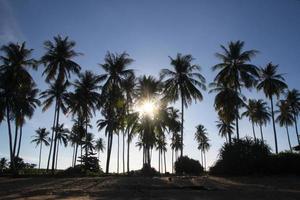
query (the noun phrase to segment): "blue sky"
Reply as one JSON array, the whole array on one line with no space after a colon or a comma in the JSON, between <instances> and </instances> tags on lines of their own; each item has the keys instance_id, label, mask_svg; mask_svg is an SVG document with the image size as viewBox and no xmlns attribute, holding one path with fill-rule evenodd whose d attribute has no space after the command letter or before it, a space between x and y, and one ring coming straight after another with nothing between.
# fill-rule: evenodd
<instances>
[{"instance_id":1,"label":"blue sky","mask_svg":"<svg viewBox=\"0 0 300 200\"><path fill-rule=\"evenodd\" d=\"M280 66L280 72L285 74L285 78L290 87L300 89L298 85L300 68L300 0L256 0L248 1L244 0L176 1L150 1L138 0L118 1L114 0L108 1L71 1L6 0L0 0L0 46L10 41L26 41L28 46L34 49L33 57L38 58L45 52L42 43L58 34L69 37L77 43L76 50L85 54L75 59L85 70L91 70L98 74L102 73L98 64L103 62L106 51L117 52L127 51L135 61L131 67L136 70L136 74L140 75L145 74L158 76L160 69L169 67L169 56L174 56L178 53L191 54L196 58L195 62L202 67L202 73L206 78L208 83L212 81L214 76L211 67L218 62L214 54L220 51L220 43L225 45L232 40L242 40L246 42L245 49L256 49L261 52L253 59L253 63L259 66L263 66L270 61ZM215 123L217 117L213 107L214 94L204 93L204 100L190 106L185 113L184 153L199 160L199 154L194 138L195 126L200 123L207 127L212 146L207 155L209 166L215 161L224 139L220 138ZM24 127L24 138L21 149L21 155L26 161L37 163L38 157L38 150L30 141L35 129L42 127L50 128L53 114L53 108L44 113L37 109L34 116ZM0 157L8 155L7 126L3 122L0 126ZM70 166L72 153L71 148L60 148L58 168L64 168ZM137 148L132 148L131 165L134 170L140 168L142 163L142 155ZM286 150L288 146L285 130L277 126L278 132L279 150ZM39 70L32 73L40 89L44 90L47 86L41 76L43 65ZM247 119L243 119L240 123L242 136L251 135L251 126ZM274 148L273 134L270 125L264 128L266 141ZM262 92L252 91L243 91L250 98L265 98ZM111 170L116 170L116 136L112 154ZM102 117L98 114L94 118L92 132L98 137L104 137L103 132L97 132L95 121ZM293 127L290 132L293 145L297 143ZM64 116L62 120L68 128L73 124ZM167 156L168 167L170 171L171 155L169 150ZM153 156L153 166L157 166L157 151ZM105 167L105 155L101 155L102 167ZM45 148L43 154L44 159L49 149ZM45 158L41 166L45 166Z\"/></svg>"}]
</instances>

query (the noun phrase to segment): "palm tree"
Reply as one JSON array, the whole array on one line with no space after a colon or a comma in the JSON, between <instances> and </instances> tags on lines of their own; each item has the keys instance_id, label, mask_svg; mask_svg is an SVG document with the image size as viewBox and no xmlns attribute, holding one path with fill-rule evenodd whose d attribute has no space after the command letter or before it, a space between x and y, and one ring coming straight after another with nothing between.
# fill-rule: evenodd
<instances>
[{"instance_id":1,"label":"palm tree","mask_svg":"<svg viewBox=\"0 0 300 200\"><path fill-rule=\"evenodd\" d=\"M56 140L57 142L56 135L58 133L54 132L56 131L59 124L59 119L60 111L62 111L65 115L66 111L67 113L66 102L68 102L68 96L67 89L69 86L69 84L66 80L66 82L62 84L58 81L53 82L55 83L50 83L49 85L49 89L46 90L40 94L40 98L45 100L42 102L43 108L43 112L44 112L50 108L50 107L53 103L55 100L55 107L53 123L51 140L49 153L47 167L47 171L49 168L50 161L52 150L53 149L57 149L56 148ZM52 172L54 172L55 154L56 152L53 150L52 165Z\"/></svg>"},{"instance_id":2,"label":"palm tree","mask_svg":"<svg viewBox=\"0 0 300 200\"><path fill-rule=\"evenodd\" d=\"M275 113L279 113L279 114L276 119L276 121L281 127L285 126L287 134L288 141L289 145L290 151L292 151L292 147L291 145L289 133L288 126L294 125L293 124L294 120L293 116L293 112L287 101L281 100L278 104L279 110L275 111Z\"/></svg>"},{"instance_id":3,"label":"palm tree","mask_svg":"<svg viewBox=\"0 0 300 200\"><path fill-rule=\"evenodd\" d=\"M271 102L271 112L273 127L275 143L275 150L276 154L278 153L277 136L276 132L274 116L273 98L274 94L278 98L279 96L287 86L284 79L282 74L278 74L277 71L278 65L273 65L272 63L268 63L267 66L260 71L260 80L258 86L257 84L257 89L259 90L263 90L263 91L267 98L269 98Z\"/></svg>"},{"instance_id":4,"label":"palm tree","mask_svg":"<svg viewBox=\"0 0 300 200\"><path fill-rule=\"evenodd\" d=\"M197 141L198 145L198 149L200 150L201 160L201 165L204 166L204 163L203 158L204 152L202 151L203 149L203 143L206 139L207 141L207 129L202 125L200 124L196 126L195 139Z\"/></svg>"},{"instance_id":5,"label":"palm tree","mask_svg":"<svg viewBox=\"0 0 300 200\"><path fill-rule=\"evenodd\" d=\"M164 135L165 134L160 134L162 135L158 135L156 139L156 149L158 150L159 156L158 155L159 160L158 164L159 164L158 168L160 173L164 172L163 171L163 159L164 161L164 169L166 174L166 158L165 153L167 150L166 145L167 147L166 139Z\"/></svg>"},{"instance_id":6,"label":"palm tree","mask_svg":"<svg viewBox=\"0 0 300 200\"><path fill-rule=\"evenodd\" d=\"M178 133L173 133L172 138L170 145L172 150L172 172L173 174L174 166L174 153L175 155L175 161L177 161L178 157L178 151L180 150L181 146L181 141L180 134Z\"/></svg>"},{"instance_id":7,"label":"palm tree","mask_svg":"<svg viewBox=\"0 0 300 200\"><path fill-rule=\"evenodd\" d=\"M204 90L206 89L205 83L205 79L199 72L201 68L197 65L191 63L195 59L190 55L183 55L178 53L175 59L169 56L171 63L170 63L174 70L166 69L162 69L160 75L160 79L168 78L164 82L164 89L163 93L165 94L165 98L170 101L174 102L178 100L180 95L181 99L181 115L182 113L181 124L181 156L183 156L183 132L184 128L183 124L184 120L184 107L188 108L188 105L192 103L192 100L197 100L201 101L203 98L201 91L198 89L200 88Z\"/></svg>"},{"instance_id":8,"label":"palm tree","mask_svg":"<svg viewBox=\"0 0 300 200\"><path fill-rule=\"evenodd\" d=\"M105 144L104 140L100 137L95 141L95 148L98 153L98 159L100 162L100 150L102 153L105 149Z\"/></svg>"},{"instance_id":9,"label":"palm tree","mask_svg":"<svg viewBox=\"0 0 300 200\"><path fill-rule=\"evenodd\" d=\"M50 138L48 137L49 133L50 132L46 131L46 128L40 128L35 131L36 133L36 135L35 135L33 140L31 142L36 144L36 146L40 145L39 160L39 168L40 170L41 159L42 147L43 143L45 146L49 146L49 142Z\"/></svg>"},{"instance_id":10,"label":"palm tree","mask_svg":"<svg viewBox=\"0 0 300 200\"><path fill-rule=\"evenodd\" d=\"M46 82L50 82L51 80L58 81L61 83L63 83L70 78L71 73L79 74L81 67L75 62L72 60L76 57L81 54L73 50L76 44L74 41L70 41L68 37L63 38L59 35L54 37L53 38L54 42L48 40L44 42L44 46L46 53L42 56L41 61L45 66L43 73L43 75L46 75Z\"/></svg>"},{"instance_id":11,"label":"palm tree","mask_svg":"<svg viewBox=\"0 0 300 200\"><path fill-rule=\"evenodd\" d=\"M88 150L88 152L93 152L95 150L95 146L94 143L95 143L94 139L94 135L91 133L87 133L85 136L84 148Z\"/></svg>"},{"instance_id":12,"label":"palm tree","mask_svg":"<svg viewBox=\"0 0 300 200\"><path fill-rule=\"evenodd\" d=\"M261 139L263 143L264 140L262 128L262 126L267 124L270 120L270 116L271 116L269 112L269 107L268 107L266 102L265 102L261 99L260 99L256 101L256 106L255 104L256 110L255 123L257 123L260 127Z\"/></svg>"},{"instance_id":13,"label":"palm tree","mask_svg":"<svg viewBox=\"0 0 300 200\"><path fill-rule=\"evenodd\" d=\"M59 124L55 131L56 133L57 146L56 150L54 147L54 152L56 151L55 168L56 169L57 169L58 157L59 149L59 145L62 144L66 147L68 143L68 139L69 135L68 136L69 130L66 128L64 128L64 124Z\"/></svg>"},{"instance_id":14,"label":"palm tree","mask_svg":"<svg viewBox=\"0 0 300 200\"><path fill-rule=\"evenodd\" d=\"M249 120L252 124L252 128L254 140L256 140L255 127L254 125L256 120L256 115L257 111L256 104L257 106L257 101L253 99L249 99L248 102L249 103L245 106L246 108L246 110L243 114L242 112L242 116L244 116L248 117Z\"/></svg>"},{"instance_id":15,"label":"palm tree","mask_svg":"<svg viewBox=\"0 0 300 200\"><path fill-rule=\"evenodd\" d=\"M75 89L75 95L79 97L78 106L80 108L80 112L83 116L85 118L86 126L85 125L86 131L85 133L87 136L88 132L88 124L89 120L95 112L98 105L101 97L99 93L97 92L100 88L100 86L98 85L101 80L100 78L89 71L85 71L83 74L79 74L79 79L75 81L74 85ZM88 155L88 150L86 147L86 158ZM87 137L84 138L88 139Z\"/></svg>"},{"instance_id":16,"label":"palm tree","mask_svg":"<svg viewBox=\"0 0 300 200\"><path fill-rule=\"evenodd\" d=\"M242 87L250 88L255 86L257 77L258 77L257 67L251 64L250 65L251 59L259 52L255 50L251 50L243 51L244 43L243 41L239 41L233 42L232 41L228 44L228 48L222 45L221 46L223 53L216 53L216 57L220 59L222 63L216 64L218 65L213 66L213 71L219 70L216 76L214 81L219 84L221 83L233 89L236 93L240 92ZM236 103L235 114L237 139L239 139L239 128L238 124L239 114L239 106L238 99L234 102Z\"/></svg>"},{"instance_id":17,"label":"palm tree","mask_svg":"<svg viewBox=\"0 0 300 200\"><path fill-rule=\"evenodd\" d=\"M289 91L288 91L286 95L286 100L291 108L293 112L293 118L296 132L298 144L300 145L300 139L297 126L297 119L300 112L300 92L298 90L294 89Z\"/></svg>"},{"instance_id":18,"label":"palm tree","mask_svg":"<svg viewBox=\"0 0 300 200\"><path fill-rule=\"evenodd\" d=\"M206 152L209 150L210 146L209 139L207 137L203 138L203 140L199 143L198 148L198 149L202 151L204 159L204 164L201 165L205 168L203 169L206 170L206 162L207 164L206 159Z\"/></svg>"},{"instance_id":19,"label":"palm tree","mask_svg":"<svg viewBox=\"0 0 300 200\"><path fill-rule=\"evenodd\" d=\"M74 124L73 124L69 138L70 139L72 144L74 144L75 148L75 150L73 158L72 165L75 166L76 164L77 158L78 146L82 147L81 148L81 158L82 156L82 151L83 139L85 135L85 122L82 116L79 115L77 119L73 120Z\"/></svg>"},{"instance_id":20,"label":"palm tree","mask_svg":"<svg viewBox=\"0 0 300 200\"><path fill-rule=\"evenodd\" d=\"M224 120L220 118L218 122L217 120L217 128L219 129L219 133L221 136L222 137L226 137L226 139L228 135L228 140L230 145L231 143L231 135L233 134L234 130L234 125L233 121L230 122L226 120Z\"/></svg>"},{"instance_id":21,"label":"palm tree","mask_svg":"<svg viewBox=\"0 0 300 200\"><path fill-rule=\"evenodd\" d=\"M7 123L9 139L9 145L11 165L14 172L15 168L14 161L15 153L12 138L11 121L13 113L13 109L15 108L16 97L19 93L22 85L29 85L33 83L32 78L27 69L31 68L35 69L37 68L36 61L31 58L32 49L27 49L24 41L20 46L18 43L10 43L7 45L3 45L0 50L5 54L0 57L2 63L0 66L0 88L2 109L0 109L6 113L3 113L1 119L5 114ZM15 138L18 136L16 131Z\"/></svg>"}]
</instances>

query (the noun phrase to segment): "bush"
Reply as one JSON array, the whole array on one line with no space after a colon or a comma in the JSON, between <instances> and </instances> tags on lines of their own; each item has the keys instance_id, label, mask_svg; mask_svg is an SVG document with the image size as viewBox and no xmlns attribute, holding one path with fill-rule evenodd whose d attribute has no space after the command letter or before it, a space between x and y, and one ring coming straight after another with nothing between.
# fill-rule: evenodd
<instances>
[{"instance_id":1,"label":"bush","mask_svg":"<svg viewBox=\"0 0 300 200\"><path fill-rule=\"evenodd\" d=\"M142 169L140 171L140 175L143 176L148 176L152 177L159 174L156 170L149 165L148 164L144 164Z\"/></svg>"},{"instance_id":2,"label":"bush","mask_svg":"<svg viewBox=\"0 0 300 200\"><path fill-rule=\"evenodd\" d=\"M199 175L203 172L203 168L199 162L186 156L182 156L184 157L180 157L175 163L175 171L177 175Z\"/></svg>"},{"instance_id":3,"label":"bush","mask_svg":"<svg viewBox=\"0 0 300 200\"><path fill-rule=\"evenodd\" d=\"M100 169L99 169L96 171L87 170L85 165L83 165L79 164L74 167L70 167L65 170L58 173L58 176L65 176L74 177L91 176L99 176L103 174L102 170Z\"/></svg>"},{"instance_id":4,"label":"bush","mask_svg":"<svg viewBox=\"0 0 300 200\"><path fill-rule=\"evenodd\" d=\"M271 155L269 159L269 163L270 173L273 174L295 174L300 175L300 154L296 153L288 152L282 152L278 154Z\"/></svg>"},{"instance_id":5,"label":"bush","mask_svg":"<svg viewBox=\"0 0 300 200\"><path fill-rule=\"evenodd\" d=\"M231 145L227 143L224 144L220 151L219 158L215 165L210 168L210 173L218 175L240 175L259 174L268 172L268 160L271 154L269 146L259 140L254 140L247 138L239 140L234 139Z\"/></svg>"}]
</instances>

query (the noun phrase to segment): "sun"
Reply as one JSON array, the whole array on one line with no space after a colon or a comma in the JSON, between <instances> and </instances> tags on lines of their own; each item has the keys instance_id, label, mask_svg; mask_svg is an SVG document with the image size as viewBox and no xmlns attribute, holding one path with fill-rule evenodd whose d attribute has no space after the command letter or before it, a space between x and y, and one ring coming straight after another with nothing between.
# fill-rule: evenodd
<instances>
[{"instance_id":1,"label":"sun","mask_svg":"<svg viewBox=\"0 0 300 200\"><path fill-rule=\"evenodd\" d=\"M158 108L158 103L153 100L145 100L141 102L136 108L136 109L142 117L143 116L147 116L151 118L155 118L154 117L156 113Z\"/></svg>"}]
</instances>

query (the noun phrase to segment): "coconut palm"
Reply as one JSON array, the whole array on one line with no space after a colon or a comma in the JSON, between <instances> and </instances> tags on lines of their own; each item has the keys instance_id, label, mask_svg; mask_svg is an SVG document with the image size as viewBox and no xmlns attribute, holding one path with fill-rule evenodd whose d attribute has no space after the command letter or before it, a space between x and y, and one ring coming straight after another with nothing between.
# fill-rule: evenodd
<instances>
[{"instance_id":1,"label":"coconut palm","mask_svg":"<svg viewBox=\"0 0 300 200\"><path fill-rule=\"evenodd\" d=\"M100 160L100 152L103 152L105 149L105 144L104 140L100 137L95 141L95 149L98 153L98 160Z\"/></svg>"},{"instance_id":2,"label":"coconut palm","mask_svg":"<svg viewBox=\"0 0 300 200\"><path fill-rule=\"evenodd\" d=\"M54 152L56 151L55 168L56 169L57 169L58 157L59 150L59 146L62 144L63 144L65 148L66 147L68 143L69 131L67 128L64 128L64 124L59 124L56 129L55 131L56 133L57 146L56 150L54 147ZM54 146L55 148L55 145Z\"/></svg>"},{"instance_id":3,"label":"coconut palm","mask_svg":"<svg viewBox=\"0 0 300 200\"><path fill-rule=\"evenodd\" d=\"M81 158L82 156L82 151L83 139L85 135L85 122L83 118L79 114L78 118L73 120L74 124L73 124L69 138L70 141L71 139L71 145L72 143L75 147L75 150L73 158L72 165L74 166L76 165L78 149L79 145L81 148Z\"/></svg>"},{"instance_id":4,"label":"coconut palm","mask_svg":"<svg viewBox=\"0 0 300 200\"><path fill-rule=\"evenodd\" d=\"M259 125L260 129L262 143L264 140L262 128L262 126L267 124L270 120L270 117L271 115L269 111L269 107L268 107L266 102L265 102L261 99L260 99L256 101L256 106L255 104L256 110L255 123Z\"/></svg>"},{"instance_id":5,"label":"coconut palm","mask_svg":"<svg viewBox=\"0 0 300 200\"><path fill-rule=\"evenodd\" d=\"M75 95L79 97L79 101L76 101L79 103L78 107L80 108L80 112L85 119L86 136L88 133L88 124L89 120L95 113L96 109L99 104L100 99L101 97L98 91L100 88L99 84L101 80L99 76L94 75L91 71L85 71L84 73L80 74L79 75L79 79L75 81L74 85L75 89ZM86 148L86 158L88 155L88 148ZM84 138L88 139L88 136Z\"/></svg>"},{"instance_id":6,"label":"coconut palm","mask_svg":"<svg viewBox=\"0 0 300 200\"><path fill-rule=\"evenodd\" d=\"M202 152L203 156L204 157L202 166L203 166L206 171L206 152L209 150L210 146L209 139L206 137L204 137L200 142L198 145L198 149Z\"/></svg>"},{"instance_id":7,"label":"coconut palm","mask_svg":"<svg viewBox=\"0 0 300 200\"><path fill-rule=\"evenodd\" d=\"M191 63L195 59L190 55L183 55L178 53L176 58L169 57L171 61L171 65L173 68L173 70L167 69L162 69L160 73L160 77L162 80L166 78L164 82L164 90L163 92L167 100L174 102L181 98L181 115L182 113L181 124L181 156L183 156L183 132L184 128L183 124L184 120L184 107L187 108L189 104L191 104L193 100L197 100L201 101L203 98L201 91L199 89L206 90L205 82L205 78L199 73L201 68L197 65Z\"/></svg>"},{"instance_id":8,"label":"coconut palm","mask_svg":"<svg viewBox=\"0 0 300 200\"><path fill-rule=\"evenodd\" d=\"M293 112L293 118L296 132L298 144L300 145L300 139L297 126L297 122L298 116L300 112L300 92L298 90L294 89L289 91L288 91L286 95L286 100L291 108Z\"/></svg>"},{"instance_id":9,"label":"coconut palm","mask_svg":"<svg viewBox=\"0 0 300 200\"><path fill-rule=\"evenodd\" d=\"M53 41L48 40L44 42L44 47L46 51L44 55L42 56L41 61L45 66L43 73L46 77L46 82L50 82L52 80L60 82L58 83L63 83L70 78L71 73L79 74L81 67L73 59L81 54L74 50L76 43L72 41L67 37L64 38L59 35L54 37L53 36Z\"/></svg>"},{"instance_id":10,"label":"coconut palm","mask_svg":"<svg viewBox=\"0 0 300 200\"><path fill-rule=\"evenodd\" d=\"M41 159L42 147L43 143L45 146L49 146L50 145L49 140L50 142L50 138L48 137L49 133L46 129L47 128L40 128L35 131L37 135L33 136L34 138L31 142L36 144L36 146L40 145L39 159L39 163L38 167L40 170Z\"/></svg>"},{"instance_id":11,"label":"coconut palm","mask_svg":"<svg viewBox=\"0 0 300 200\"><path fill-rule=\"evenodd\" d=\"M278 98L279 96L287 86L284 79L282 74L277 74L278 65L273 65L272 63L268 63L267 66L260 71L260 80L257 86L258 91L259 90L263 90L263 91L267 98L269 98L271 103L271 114L273 126L275 145L275 151L277 155L278 150L277 137L275 124L274 113L273 98L274 94Z\"/></svg>"},{"instance_id":12,"label":"coconut palm","mask_svg":"<svg viewBox=\"0 0 300 200\"><path fill-rule=\"evenodd\" d=\"M14 161L15 154L14 149L13 142L11 126L11 120L13 117L13 109L15 106L17 93L19 94L22 85L26 86L31 85L33 81L31 76L27 70L31 68L35 69L37 68L36 61L31 58L32 49L27 49L25 43L20 44L16 43L10 43L7 45L3 45L0 50L4 53L0 58L1 63L0 68L0 80L1 106L2 114L1 118L6 117L9 139L9 145L11 165L14 171L15 166ZM18 136L16 131L15 138ZM4 115L3 110L5 113Z\"/></svg>"},{"instance_id":13,"label":"coconut palm","mask_svg":"<svg viewBox=\"0 0 300 200\"><path fill-rule=\"evenodd\" d=\"M172 150L172 172L173 174L174 166L174 153L175 155L175 161L177 161L178 157L178 151L180 150L181 146L181 141L180 134L178 133L173 133L172 138L170 145Z\"/></svg>"},{"instance_id":14,"label":"coconut palm","mask_svg":"<svg viewBox=\"0 0 300 200\"><path fill-rule=\"evenodd\" d=\"M201 165L204 166L204 163L203 158L204 152L202 151L203 149L203 143L207 138L207 129L202 125L200 124L196 126L195 139L197 141L198 145L198 149L200 150L201 160Z\"/></svg>"},{"instance_id":15,"label":"coconut palm","mask_svg":"<svg viewBox=\"0 0 300 200\"><path fill-rule=\"evenodd\" d=\"M290 106L287 101L281 100L278 104L279 110L278 110L274 112L280 114L277 116L276 121L281 127L285 127L286 129L287 136L289 145L290 151L292 151L291 141L290 140L289 131L288 127L292 125L293 125L294 121L293 114L293 112Z\"/></svg>"},{"instance_id":16,"label":"coconut palm","mask_svg":"<svg viewBox=\"0 0 300 200\"><path fill-rule=\"evenodd\" d=\"M233 134L234 130L234 124L232 120L231 122L220 118L219 121L215 122L217 123L217 127L219 130L219 135L220 133L221 137L225 137L227 140L227 135L228 137L229 144L231 144L231 135Z\"/></svg>"},{"instance_id":17,"label":"coconut palm","mask_svg":"<svg viewBox=\"0 0 300 200\"><path fill-rule=\"evenodd\" d=\"M164 169L166 174L166 158L165 153L167 150L166 145L167 147L166 139L164 135L165 134L160 134L162 135L158 135L156 139L156 149L158 150L159 156L158 155L159 160L158 164L159 164L158 168L160 173L164 172L163 171L163 159L164 161Z\"/></svg>"},{"instance_id":18,"label":"coconut palm","mask_svg":"<svg viewBox=\"0 0 300 200\"><path fill-rule=\"evenodd\" d=\"M47 167L47 171L49 168L50 161L52 150L53 149L57 149L56 148L56 140L57 142L56 135L56 131L58 127L59 123L60 111L61 111L65 114L67 113L67 109L66 104L68 101L68 95L67 90L69 86L69 84L67 81L63 84L58 81L53 82L55 83L50 83L49 85L49 89L47 89L40 94L40 98L45 100L42 102L43 107L42 111L44 112L49 109L51 105L55 102L54 118L53 120L52 133L49 153ZM52 172L54 172L55 162L55 153L57 153L53 150L52 163Z\"/></svg>"},{"instance_id":19,"label":"coconut palm","mask_svg":"<svg viewBox=\"0 0 300 200\"><path fill-rule=\"evenodd\" d=\"M218 65L213 66L213 71L218 71L214 81L219 84L223 84L232 89L236 92L240 92L242 87L250 88L255 86L258 76L258 70L256 66L250 63L252 58L259 52L255 50L251 50L243 51L244 45L244 41L239 41L233 42L231 41L226 49L226 47L222 45L221 46L223 53L216 53L216 57L220 59L222 63L216 64ZM235 102L236 103L235 114L237 139L239 139L239 128L238 124L239 114L239 101L237 98Z\"/></svg>"},{"instance_id":20,"label":"coconut palm","mask_svg":"<svg viewBox=\"0 0 300 200\"><path fill-rule=\"evenodd\" d=\"M256 120L257 111L256 104L257 106L257 101L253 99L249 99L248 102L249 103L245 106L246 110L246 111L242 113L242 117L243 116L249 117L248 118L252 125L252 128L254 140L256 140L255 127L254 125Z\"/></svg>"}]
</instances>

